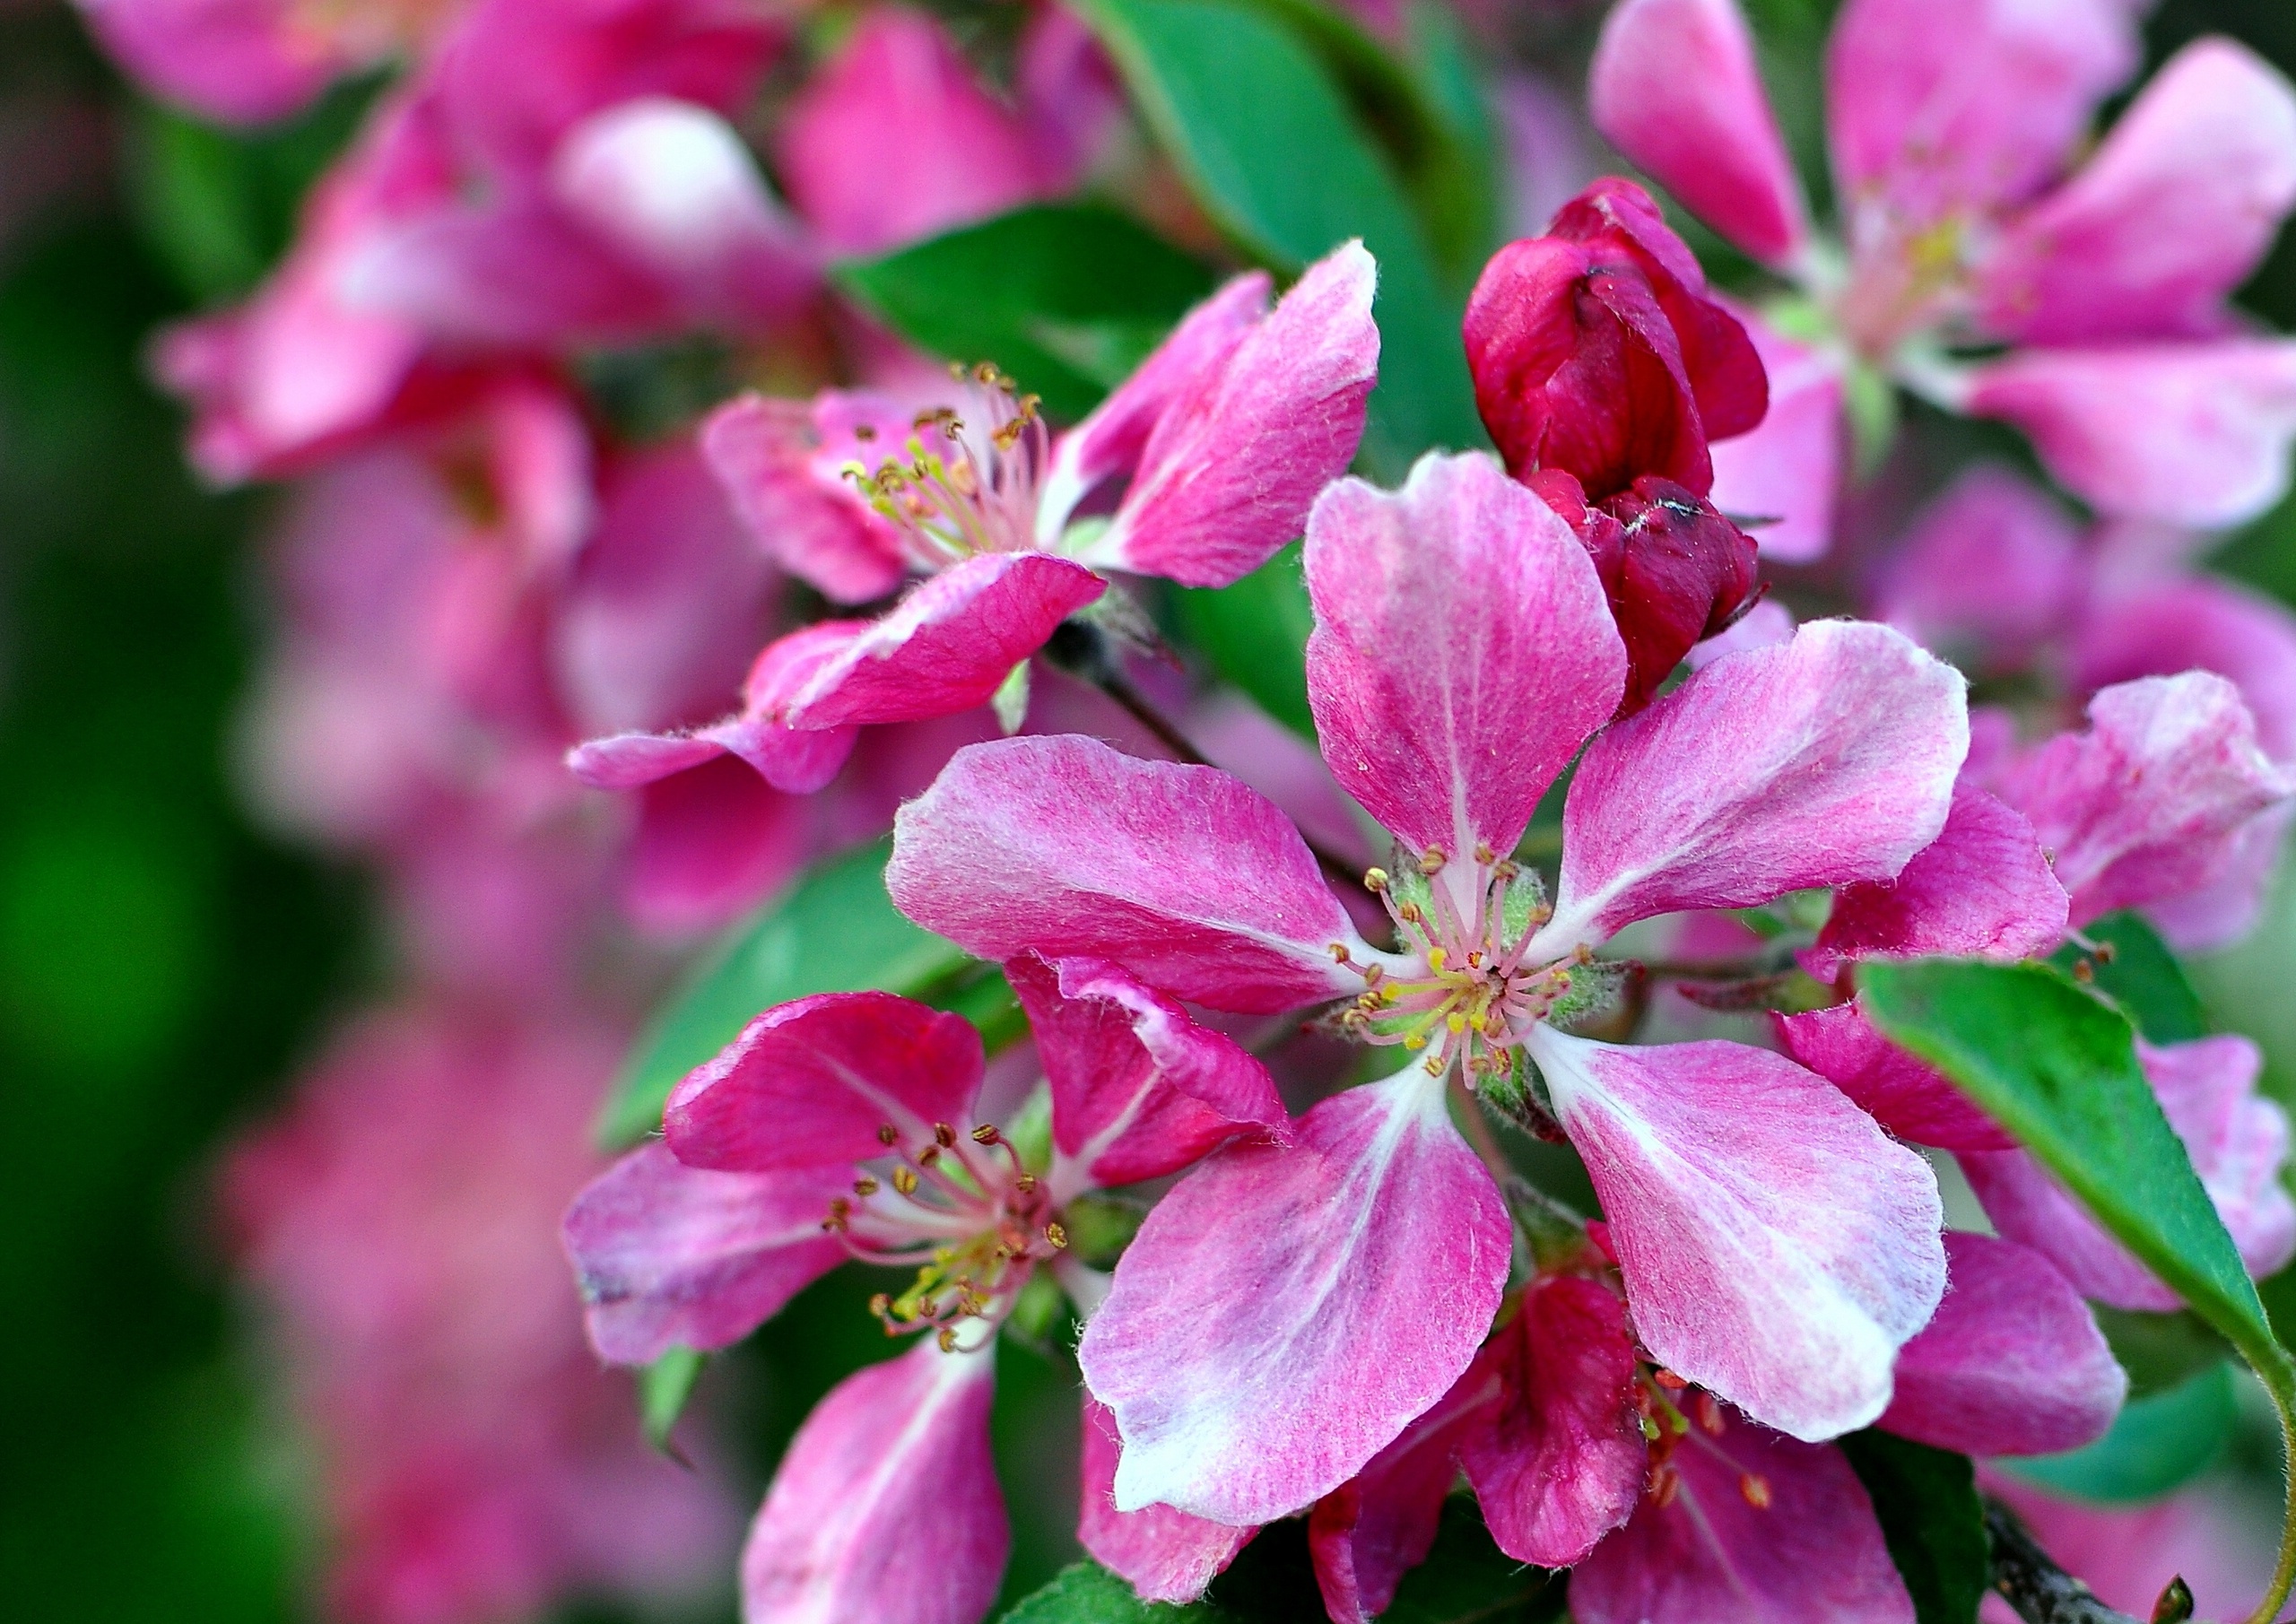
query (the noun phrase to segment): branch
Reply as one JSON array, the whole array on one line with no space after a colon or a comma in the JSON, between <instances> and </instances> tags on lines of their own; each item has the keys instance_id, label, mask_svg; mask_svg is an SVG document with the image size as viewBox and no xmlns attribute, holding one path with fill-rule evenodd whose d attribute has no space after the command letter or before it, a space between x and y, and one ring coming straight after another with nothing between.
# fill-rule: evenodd
<instances>
[{"instance_id":1,"label":"branch","mask_svg":"<svg viewBox=\"0 0 2296 1624\"><path fill-rule=\"evenodd\" d=\"M1985 1524L1992 1547L1993 1587L2027 1624L2142 1624L2135 1617L2106 1606L2078 1579L2065 1571L2041 1548L2013 1512L1998 1499L1987 1495L1984 1499ZM2191 1595L2180 1578L2172 1581L2153 1610L2152 1624L2181 1624L2191 1616Z\"/></svg>"}]
</instances>

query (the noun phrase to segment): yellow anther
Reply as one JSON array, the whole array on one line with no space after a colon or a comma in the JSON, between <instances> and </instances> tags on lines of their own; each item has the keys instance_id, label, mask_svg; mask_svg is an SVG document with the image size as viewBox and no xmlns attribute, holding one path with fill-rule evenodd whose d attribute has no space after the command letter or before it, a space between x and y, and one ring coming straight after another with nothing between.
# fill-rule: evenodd
<instances>
[{"instance_id":1,"label":"yellow anther","mask_svg":"<svg viewBox=\"0 0 2296 1624\"><path fill-rule=\"evenodd\" d=\"M941 1147L936 1144L924 1146L917 1158L919 1167L929 1168L935 1164L940 1158Z\"/></svg>"},{"instance_id":2,"label":"yellow anther","mask_svg":"<svg viewBox=\"0 0 2296 1624\"><path fill-rule=\"evenodd\" d=\"M1428 961L1431 968L1439 974L1447 969L1448 955L1447 949L1439 946L1431 950L1428 956Z\"/></svg>"},{"instance_id":3,"label":"yellow anther","mask_svg":"<svg viewBox=\"0 0 2296 1624\"><path fill-rule=\"evenodd\" d=\"M1057 1249L1065 1249L1069 1244L1064 1227L1057 1221L1048 1221L1044 1225L1043 1233L1048 1243Z\"/></svg>"},{"instance_id":4,"label":"yellow anther","mask_svg":"<svg viewBox=\"0 0 2296 1624\"><path fill-rule=\"evenodd\" d=\"M877 1179L865 1175L855 1181L853 1187L855 1194L864 1197L871 1196L878 1193L880 1187Z\"/></svg>"},{"instance_id":5,"label":"yellow anther","mask_svg":"<svg viewBox=\"0 0 2296 1624\"><path fill-rule=\"evenodd\" d=\"M955 1132L952 1126L945 1123L935 1123L933 1131L936 1144L944 1148L953 1146L955 1138Z\"/></svg>"},{"instance_id":6,"label":"yellow anther","mask_svg":"<svg viewBox=\"0 0 2296 1624\"><path fill-rule=\"evenodd\" d=\"M896 1128L891 1125L888 1124L880 1126L877 1135L882 1144L890 1147L897 1143L899 1136Z\"/></svg>"},{"instance_id":7,"label":"yellow anther","mask_svg":"<svg viewBox=\"0 0 2296 1624\"><path fill-rule=\"evenodd\" d=\"M940 1350L944 1353L952 1353L956 1350L957 1333L953 1328L944 1326L936 1334L936 1343Z\"/></svg>"},{"instance_id":8,"label":"yellow anther","mask_svg":"<svg viewBox=\"0 0 2296 1624\"><path fill-rule=\"evenodd\" d=\"M1034 1193L1038 1187L1039 1181L1033 1174L1022 1173L1015 1178L1015 1190L1022 1194L1030 1194Z\"/></svg>"},{"instance_id":9,"label":"yellow anther","mask_svg":"<svg viewBox=\"0 0 2296 1624\"><path fill-rule=\"evenodd\" d=\"M984 1124L974 1127L970 1135L975 1142L985 1147L996 1145L1001 1137L1000 1130L993 1125Z\"/></svg>"},{"instance_id":10,"label":"yellow anther","mask_svg":"<svg viewBox=\"0 0 2296 1624\"><path fill-rule=\"evenodd\" d=\"M1368 988L1377 988L1384 977L1385 969L1383 966L1375 962L1365 968L1362 973Z\"/></svg>"},{"instance_id":11,"label":"yellow anther","mask_svg":"<svg viewBox=\"0 0 2296 1624\"><path fill-rule=\"evenodd\" d=\"M1771 1489L1765 1478L1756 1473L1742 1474L1739 1484L1741 1495L1749 1506L1758 1510L1766 1510L1772 1503Z\"/></svg>"},{"instance_id":12,"label":"yellow anther","mask_svg":"<svg viewBox=\"0 0 2296 1624\"><path fill-rule=\"evenodd\" d=\"M1495 862L1495 854L1487 841L1479 839L1475 848L1475 862L1482 866L1490 866Z\"/></svg>"},{"instance_id":13,"label":"yellow anther","mask_svg":"<svg viewBox=\"0 0 2296 1624\"><path fill-rule=\"evenodd\" d=\"M918 1186L919 1181L917 1174L907 1167L894 1168L891 1174L891 1181L896 1190L904 1196L913 1194Z\"/></svg>"},{"instance_id":14,"label":"yellow anther","mask_svg":"<svg viewBox=\"0 0 2296 1624\"><path fill-rule=\"evenodd\" d=\"M1388 874L1381 868L1375 866L1365 870L1362 883L1367 890L1376 894L1387 891L1390 882Z\"/></svg>"},{"instance_id":15,"label":"yellow anther","mask_svg":"<svg viewBox=\"0 0 2296 1624\"><path fill-rule=\"evenodd\" d=\"M1439 873L1448 861L1448 855L1440 847L1430 846L1421 855L1420 863L1423 873L1431 876Z\"/></svg>"}]
</instances>

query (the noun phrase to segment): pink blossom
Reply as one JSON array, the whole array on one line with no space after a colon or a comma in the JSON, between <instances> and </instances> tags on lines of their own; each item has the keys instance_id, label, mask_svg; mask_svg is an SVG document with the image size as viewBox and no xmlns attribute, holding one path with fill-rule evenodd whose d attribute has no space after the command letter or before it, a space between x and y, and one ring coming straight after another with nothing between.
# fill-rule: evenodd
<instances>
[{"instance_id":1,"label":"pink blossom","mask_svg":"<svg viewBox=\"0 0 2296 1624\"><path fill-rule=\"evenodd\" d=\"M1627 0L1608 17L1589 78L1596 126L1705 222L1792 283L1822 317L1833 369L1872 368L1947 409L2005 420L2025 430L2056 478L2094 506L2202 525L2230 525L2267 508L2283 489L2296 421L2296 345L2239 335L2225 301L2261 260L2296 198L2296 97L2280 74L2238 44L2211 37L2187 46L2161 68L2084 161L2080 147L2097 105L2138 66L2137 13L2120 1L1851 0L1836 22L1826 60L1830 143L1841 211L1832 240L1815 230L1755 70L1752 40L1735 0ZM1791 465L1794 440L1758 433L1746 443L1748 461ZM1954 351L2006 343L1998 360L1964 360Z\"/></svg>"},{"instance_id":2,"label":"pink blossom","mask_svg":"<svg viewBox=\"0 0 2296 1624\"><path fill-rule=\"evenodd\" d=\"M1886 1406L1893 1353L1927 1319L1944 1281L1935 1189L1925 1168L1821 1080L1771 1055L1725 1044L1614 1049L1556 1027L1603 1002L1610 975L1593 950L1629 921L1686 908L1749 905L1796 888L1892 876L1942 826L1966 736L1960 679L1886 629L1828 621L1713 663L1643 713L1608 728L1626 666L1591 560L1563 524L1484 456L1423 458L1400 494L1344 480L1320 499L1309 524L1309 684L1326 762L1397 842L1396 873L1370 876L1396 919L1401 951L1376 951L1357 934L1294 831L1266 803L1214 770L1134 760L1081 739L1017 740L966 750L899 820L889 884L905 912L980 955L1093 953L1212 1007L1265 1012L1352 997L1347 1029L1424 1062L1309 1111L1292 1151L1231 1145L1181 1183L1148 1219L1081 1348L1088 1382L1124 1436L1116 1500L1245 1524L1297 1510L1356 1473L1465 1372L1507 1275L1508 1227L1496 1189L1445 1113L1445 1075L1504 1086L1519 1053L1538 1064L1552 1116L1584 1154L1608 1211L1640 1334L1665 1362L1782 1428L1820 1438L1868 1421ZM1544 788L1593 733L1566 803L1561 888L1551 904L1511 853Z\"/></svg>"},{"instance_id":3,"label":"pink blossom","mask_svg":"<svg viewBox=\"0 0 2296 1624\"><path fill-rule=\"evenodd\" d=\"M81 8L96 37L129 73L154 92L211 117L232 123L258 123L289 116L311 101L335 78L369 65L432 30L438 13L451 15L455 8L383 0L338 6L300 4L293 0L82 0Z\"/></svg>"}]
</instances>

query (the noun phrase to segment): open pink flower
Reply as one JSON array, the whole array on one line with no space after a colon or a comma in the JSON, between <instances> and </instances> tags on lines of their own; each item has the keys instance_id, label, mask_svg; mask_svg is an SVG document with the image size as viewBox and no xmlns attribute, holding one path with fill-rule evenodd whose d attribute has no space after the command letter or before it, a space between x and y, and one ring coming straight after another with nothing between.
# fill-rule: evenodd
<instances>
[{"instance_id":1,"label":"open pink flower","mask_svg":"<svg viewBox=\"0 0 2296 1624\"><path fill-rule=\"evenodd\" d=\"M1115 1414L1125 1445L1116 1503L1127 1510L1159 1502L1229 1524L1296 1511L1352 1476L1457 1381L1486 1332L1508 1272L1509 1227L1497 1189L1446 1113L1446 1076L1511 1090L1521 1061L1536 1064L1547 1111L1581 1151L1605 1203L1641 1336L1665 1362L1785 1430L1820 1438L1866 1423L1887 1406L1894 1352L1928 1318L1943 1286L1937 1194L1926 1168L1822 1081L1773 1055L1726 1043L1622 1049L1570 1036L1557 1025L1601 1004L1611 976L1593 951L1630 921L1687 908L1748 906L1797 888L1890 877L1936 835L1967 740L1960 678L1886 628L1820 621L1786 645L1724 656L1635 717L1607 728L1627 668L1591 560L1559 518L1484 456L1425 457L1399 494L1344 480L1321 497L1309 523L1309 682L1325 756L1339 780L1396 838L1396 872L1368 876L1396 920L1398 951L1367 945L1281 813L1216 770L1131 760L1083 738L1012 740L966 750L899 820L888 885L909 915L981 955L1093 953L1212 1007L1265 1012L1352 998L1346 1029L1414 1058L1401 1073L1317 1106L1286 1151L1232 1145L1182 1182L1149 1218L1082 1345L1088 1384ZM1552 904L1511 854L1541 795L1591 733L1566 803L1560 889Z\"/></svg>"},{"instance_id":2,"label":"open pink flower","mask_svg":"<svg viewBox=\"0 0 2296 1624\"><path fill-rule=\"evenodd\" d=\"M1370 313L1375 266L1361 245L1350 244L1314 265L1271 310L1265 274L1239 275L1192 311L1158 350L1085 421L1055 439L1030 397L987 366L922 404L879 393L829 391L808 404L747 397L719 410L705 432L705 446L741 513L784 567L840 602L863 603L924 577L880 619L822 621L770 645L757 658L738 715L690 734L618 735L585 745L570 760L578 777L602 787L636 787L735 754L778 789L804 794L828 781L862 726L948 715L1008 694L1060 623L1103 595L1110 571L1157 575L1195 586L1222 585L1251 571L1298 532L1316 492L1346 466L1361 438L1379 343ZM1077 519L1079 506L1117 480L1129 480L1109 516Z\"/></svg>"},{"instance_id":3,"label":"open pink flower","mask_svg":"<svg viewBox=\"0 0 2296 1624\"><path fill-rule=\"evenodd\" d=\"M1065 1255L1064 1209L1089 1189L1170 1175L1234 1135L1282 1135L1288 1121L1265 1067L1115 965L1074 958L1052 965L1031 958L1008 967L1034 1030L1051 1098L1050 1144L1024 1147L996 1125L977 1121L984 1064L979 1037L965 1020L883 993L824 994L766 1011L718 1058L685 1079L669 1099L663 1142L633 1152L582 1194L564 1225L598 1352L613 1362L645 1363L674 1346L716 1349L745 1336L804 1284L846 1258L914 1271L908 1287L873 1303L889 1334L921 1333L912 1354L864 1369L832 1392L799 1431L751 1533L743 1569L746 1616L758 1624L782 1620L870 1618L898 1624L975 1624L995 1597L1008 1541L986 1432L995 1334L1042 1266L1088 1305L1100 1296L1099 1278Z\"/></svg>"},{"instance_id":4,"label":"open pink flower","mask_svg":"<svg viewBox=\"0 0 2296 1624\"><path fill-rule=\"evenodd\" d=\"M2201 525L2225 526L2264 510L2283 489L2296 421L2296 343L2240 335L2225 301L2261 260L2296 197L2296 95L2278 73L2241 46L2215 37L2191 43L2163 66L2084 161L2080 149L2095 107L2138 66L2138 13L2121 0L1853 0L1842 8L1827 50L1829 134L1840 215L1837 242L1817 233L1755 70L1752 37L1735 0L1625 0L1608 17L1589 78L1591 110L1603 133L1729 241L1796 286L1821 317L1833 368L1872 367L1946 409L2007 421L2024 430L2054 475L2093 506ZM1769 458L1804 465L1820 441L1785 421L1747 440L1746 473ZM2006 355L1964 361L1949 350L2005 344Z\"/></svg>"}]
</instances>

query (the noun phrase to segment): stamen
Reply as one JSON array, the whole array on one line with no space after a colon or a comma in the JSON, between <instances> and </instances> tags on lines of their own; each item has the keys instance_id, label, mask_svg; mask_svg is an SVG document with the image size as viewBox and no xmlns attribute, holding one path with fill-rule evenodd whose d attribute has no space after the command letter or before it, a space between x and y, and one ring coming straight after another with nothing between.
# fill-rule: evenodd
<instances>
[{"instance_id":1,"label":"stamen","mask_svg":"<svg viewBox=\"0 0 2296 1624\"><path fill-rule=\"evenodd\" d=\"M1739 1481L1739 1489L1742 1496L1749 1506L1758 1510L1767 1510L1772 1503L1772 1491L1765 1478L1758 1474L1749 1472L1742 1475Z\"/></svg>"}]
</instances>

